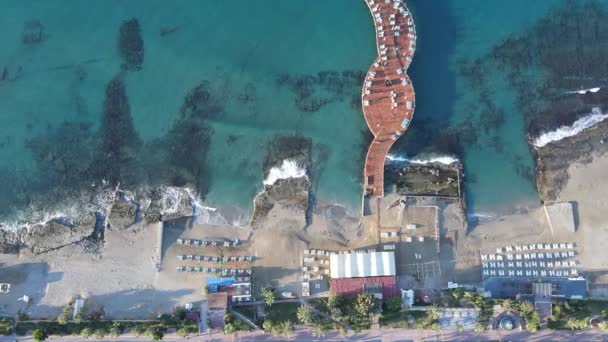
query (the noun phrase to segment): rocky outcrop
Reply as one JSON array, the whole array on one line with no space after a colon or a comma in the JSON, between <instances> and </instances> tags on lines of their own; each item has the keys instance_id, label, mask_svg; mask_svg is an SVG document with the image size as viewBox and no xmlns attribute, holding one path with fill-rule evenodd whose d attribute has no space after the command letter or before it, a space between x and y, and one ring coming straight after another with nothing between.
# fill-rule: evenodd
<instances>
[{"instance_id":1,"label":"rocky outcrop","mask_svg":"<svg viewBox=\"0 0 608 342\"><path fill-rule=\"evenodd\" d=\"M80 197L71 199L71 203L58 203L54 208L45 208L48 213L61 213L61 206L68 208L77 208L78 212L66 209L63 214L44 214L45 209L41 208L32 211L27 218L15 223L7 224L0 224L0 253L18 253L21 248L26 248L35 253L41 253L66 246L86 239L90 237L97 237L95 229L128 229L136 225L140 222L157 222L192 215L194 203L198 201L188 188L157 186L159 187L143 188L133 192L111 187L101 187L88 193L83 193Z\"/></svg>"},{"instance_id":2,"label":"rocky outcrop","mask_svg":"<svg viewBox=\"0 0 608 342\"><path fill-rule=\"evenodd\" d=\"M603 154L608 152L608 119L574 136L550 143L542 147L535 148L536 160L536 178L538 191L543 203L550 203L556 200L560 192L567 183L568 177L568 167L575 162L584 163L590 163L593 159L593 154Z\"/></svg>"},{"instance_id":3,"label":"rocky outcrop","mask_svg":"<svg viewBox=\"0 0 608 342\"><path fill-rule=\"evenodd\" d=\"M254 207L250 225L255 226L265 218L273 211L289 210L295 213L301 213L302 227L306 226L307 222L306 217L310 204L310 196L311 184L309 174L311 167L311 140L300 136L278 136L267 146L267 150L263 173L265 181L263 190L254 199ZM305 171L305 175L285 175L286 178L279 178L268 183L273 168L281 169L287 160L292 163L298 168Z\"/></svg>"}]
</instances>

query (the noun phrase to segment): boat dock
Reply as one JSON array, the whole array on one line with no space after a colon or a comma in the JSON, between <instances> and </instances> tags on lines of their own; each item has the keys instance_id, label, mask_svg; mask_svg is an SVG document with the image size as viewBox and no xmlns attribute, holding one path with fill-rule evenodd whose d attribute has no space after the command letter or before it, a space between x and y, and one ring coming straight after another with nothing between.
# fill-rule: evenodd
<instances>
[{"instance_id":1,"label":"boat dock","mask_svg":"<svg viewBox=\"0 0 608 342\"><path fill-rule=\"evenodd\" d=\"M384 197L384 165L386 157L392 145L407 129L412 119L415 107L415 93L411 82L406 72L412 60L416 45L416 31L412 16L402 0L365 0L372 15L375 28L378 56L368 71L363 86L361 99L364 116L368 126L375 137L367 152L364 175L365 196L376 197Z\"/></svg>"}]
</instances>

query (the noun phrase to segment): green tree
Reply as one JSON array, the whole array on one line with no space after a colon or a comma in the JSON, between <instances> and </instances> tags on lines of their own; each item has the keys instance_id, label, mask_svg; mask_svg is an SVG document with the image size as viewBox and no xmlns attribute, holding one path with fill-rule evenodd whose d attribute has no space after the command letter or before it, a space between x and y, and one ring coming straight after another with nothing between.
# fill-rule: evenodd
<instances>
[{"instance_id":1,"label":"green tree","mask_svg":"<svg viewBox=\"0 0 608 342\"><path fill-rule=\"evenodd\" d=\"M121 335L122 331L120 326L116 324L116 321L110 328L108 334L109 332L109 336L115 338Z\"/></svg>"},{"instance_id":2,"label":"green tree","mask_svg":"<svg viewBox=\"0 0 608 342\"><path fill-rule=\"evenodd\" d=\"M519 303L519 310L518 310L521 316L525 316L524 317L529 315L535 310L534 306L531 302L527 301L522 301L524 302Z\"/></svg>"},{"instance_id":3,"label":"green tree","mask_svg":"<svg viewBox=\"0 0 608 342\"><path fill-rule=\"evenodd\" d=\"M90 337L93 333L91 329L92 328L86 327L85 328L81 330L80 335L81 337L86 338Z\"/></svg>"},{"instance_id":4,"label":"green tree","mask_svg":"<svg viewBox=\"0 0 608 342\"><path fill-rule=\"evenodd\" d=\"M86 320L86 312L84 307L82 307L78 309L78 310L75 317L74 318L74 322L79 323L80 323Z\"/></svg>"},{"instance_id":5,"label":"green tree","mask_svg":"<svg viewBox=\"0 0 608 342\"><path fill-rule=\"evenodd\" d=\"M568 328L572 330L578 329L577 328L578 323L576 319L572 317L568 318L564 326Z\"/></svg>"},{"instance_id":6,"label":"green tree","mask_svg":"<svg viewBox=\"0 0 608 342\"><path fill-rule=\"evenodd\" d=\"M464 331L464 327L463 326L461 323L457 323L456 328L457 332L462 332Z\"/></svg>"},{"instance_id":7,"label":"green tree","mask_svg":"<svg viewBox=\"0 0 608 342\"><path fill-rule=\"evenodd\" d=\"M203 286L201 291L201 295L205 297L209 294L209 287L207 286Z\"/></svg>"},{"instance_id":8,"label":"green tree","mask_svg":"<svg viewBox=\"0 0 608 342\"><path fill-rule=\"evenodd\" d=\"M265 331L269 332L273 331L274 327L274 325L272 321L268 320L264 320L262 327Z\"/></svg>"},{"instance_id":9,"label":"green tree","mask_svg":"<svg viewBox=\"0 0 608 342\"><path fill-rule=\"evenodd\" d=\"M135 325L131 331L134 336L140 336L145 334L146 332L146 328L144 325L138 324L139 325Z\"/></svg>"},{"instance_id":10,"label":"green tree","mask_svg":"<svg viewBox=\"0 0 608 342\"><path fill-rule=\"evenodd\" d=\"M291 334L294 330L295 328L293 322L292 322L288 320L286 321L284 321L279 324L279 329L282 335L284 335L289 338Z\"/></svg>"},{"instance_id":11,"label":"green tree","mask_svg":"<svg viewBox=\"0 0 608 342\"><path fill-rule=\"evenodd\" d=\"M158 329L156 329L156 330L151 336L154 341L159 341L163 339L164 337L164 332L162 330Z\"/></svg>"},{"instance_id":12,"label":"green tree","mask_svg":"<svg viewBox=\"0 0 608 342\"><path fill-rule=\"evenodd\" d=\"M35 341L38 342L45 341L49 336L46 330L42 329L36 329L33 331L33 335L32 335Z\"/></svg>"},{"instance_id":13,"label":"green tree","mask_svg":"<svg viewBox=\"0 0 608 342\"><path fill-rule=\"evenodd\" d=\"M369 317L372 315L373 309L375 305L375 301L373 296L369 294L359 294L355 299L354 308L357 315L361 317Z\"/></svg>"},{"instance_id":14,"label":"green tree","mask_svg":"<svg viewBox=\"0 0 608 342\"><path fill-rule=\"evenodd\" d=\"M454 299L458 301L462 298L464 294L464 290L461 288L454 288L456 289L452 289L451 294Z\"/></svg>"},{"instance_id":15,"label":"green tree","mask_svg":"<svg viewBox=\"0 0 608 342\"><path fill-rule=\"evenodd\" d=\"M261 290L261 294L263 298L265 304L270 307L274 303L276 299L276 295L274 291L268 288L264 288Z\"/></svg>"},{"instance_id":16,"label":"green tree","mask_svg":"<svg viewBox=\"0 0 608 342\"><path fill-rule=\"evenodd\" d=\"M69 316L63 313L58 316L57 321L60 325L67 325L65 324L69 323Z\"/></svg>"},{"instance_id":17,"label":"green tree","mask_svg":"<svg viewBox=\"0 0 608 342\"><path fill-rule=\"evenodd\" d=\"M223 331L225 335L233 334L235 331L236 333L236 328L234 324L232 323L225 323Z\"/></svg>"},{"instance_id":18,"label":"green tree","mask_svg":"<svg viewBox=\"0 0 608 342\"><path fill-rule=\"evenodd\" d=\"M510 299L503 299L501 303L502 308L506 309L504 310L509 310L513 309L514 305L513 301Z\"/></svg>"},{"instance_id":19,"label":"green tree","mask_svg":"<svg viewBox=\"0 0 608 342\"><path fill-rule=\"evenodd\" d=\"M385 304L386 310L390 312L398 312L402 310L402 299L399 297L395 297L386 301Z\"/></svg>"},{"instance_id":20,"label":"green tree","mask_svg":"<svg viewBox=\"0 0 608 342\"><path fill-rule=\"evenodd\" d=\"M94 337L97 339L101 339L106 336L106 331L103 329L96 329L94 333Z\"/></svg>"},{"instance_id":21,"label":"green tree","mask_svg":"<svg viewBox=\"0 0 608 342\"><path fill-rule=\"evenodd\" d=\"M534 309L525 317L527 331L534 332L535 332L539 330L541 321L539 313Z\"/></svg>"},{"instance_id":22,"label":"green tree","mask_svg":"<svg viewBox=\"0 0 608 342\"><path fill-rule=\"evenodd\" d=\"M476 323L474 327L474 332L479 333L481 333L485 331L485 325L482 323Z\"/></svg>"},{"instance_id":23,"label":"green tree","mask_svg":"<svg viewBox=\"0 0 608 342\"><path fill-rule=\"evenodd\" d=\"M322 338L326 335L326 331L325 327L321 324L315 324L313 328L313 336L314 336L318 338Z\"/></svg>"},{"instance_id":24,"label":"green tree","mask_svg":"<svg viewBox=\"0 0 608 342\"><path fill-rule=\"evenodd\" d=\"M431 329L438 332L439 331L441 331L441 327L439 323L434 323L431 325Z\"/></svg>"},{"instance_id":25,"label":"green tree","mask_svg":"<svg viewBox=\"0 0 608 342\"><path fill-rule=\"evenodd\" d=\"M608 331L608 322L604 321L605 322L601 322L598 324L598 328L604 331Z\"/></svg>"},{"instance_id":26,"label":"green tree","mask_svg":"<svg viewBox=\"0 0 608 342\"><path fill-rule=\"evenodd\" d=\"M306 305L302 305L298 307L297 312L297 317L300 322L304 324L310 324L312 321L312 311L310 307Z\"/></svg>"}]
</instances>

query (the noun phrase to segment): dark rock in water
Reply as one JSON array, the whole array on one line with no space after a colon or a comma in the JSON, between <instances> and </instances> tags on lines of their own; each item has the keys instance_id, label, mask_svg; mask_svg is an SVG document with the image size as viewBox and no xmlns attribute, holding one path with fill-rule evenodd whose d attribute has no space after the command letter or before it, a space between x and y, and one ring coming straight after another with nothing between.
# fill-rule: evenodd
<instances>
[{"instance_id":1,"label":"dark rock in water","mask_svg":"<svg viewBox=\"0 0 608 342\"><path fill-rule=\"evenodd\" d=\"M251 220L253 227L269 215L273 209L278 208L286 209L302 214L297 216L302 220L302 228L306 225L307 221L305 216L309 203L309 195L310 183L307 177L298 178L280 179L273 184L265 186L265 190L256 196L254 200L254 209Z\"/></svg>"},{"instance_id":2,"label":"dark rock in water","mask_svg":"<svg viewBox=\"0 0 608 342\"><path fill-rule=\"evenodd\" d=\"M264 180L268 175L268 173L271 168L277 166L281 166L282 162L287 159L296 161L297 164L309 171L311 164L311 151L312 143L311 139L301 136L295 135L293 136L277 136L267 145L266 157L263 166L263 170Z\"/></svg>"},{"instance_id":3,"label":"dark rock in water","mask_svg":"<svg viewBox=\"0 0 608 342\"><path fill-rule=\"evenodd\" d=\"M44 26L39 20L35 19L36 20L31 20L25 23L22 33L22 43L25 45L36 45L42 42L46 39L46 35L44 31Z\"/></svg>"},{"instance_id":4,"label":"dark rock in water","mask_svg":"<svg viewBox=\"0 0 608 342\"><path fill-rule=\"evenodd\" d=\"M133 18L123 22L120 28L119 34L118 49L123 61L122 68L125 70L136 71L141 70L144 60L144 43L142 38L140 25L137 19Z\"/></svg>"},{"instance_id":5,"label":"dark rock in water","mask_svg":"<svg viewBox=\"0 0 608 342\"><path fill-rule=\"evenodd\" d=\"M306 226L309 222L306 216L310 205L314 205L314 201L309 201L310 197L311 186L309 177L300 177L298 178L278 179L273 184L264 186L264 190L255 197L254 202L254 210L251 221L254 226L270 214L274 210L287 210L302 213L298 216L302 221L302 227ZM300 136L277 136L267 147L266 157L263 168L264 179L266 179L270 171L274 167L281 167L284 160L290 160L296 162L298 166L303 168L310 174L312 157L311 154L312 146L311 139Z\"/></svg>"},{"instance_id":6,"label":"dark rock in water","mask_svg":"<svg viewBox=\"0 0 608 342\"><path fill-rule=\"evenodd\" d=\"M50 128L43 134L37 136L27 141L25 145L32 154L40 170L45 170L45 176L49 178L49 182L54 183L59 187L65 186L76 187L85 181L87 170L92 160L92 149L91 147L93 134L90 124L85 122L69 122L65 121L56 128Z\"/></svg>"},{"instance_id":7,"label":"dark rock in water","mask_svg":"<svg viewBox=\"0 0 608 342\"><path fill-rule=\"evenodd\" d=\"M159 186L152 189L146 195L146 199L138 199L139 203L146 201L150 203L148 207L142 209L145 209L145 218L146 222L157 222L185 216L192 216L193 210L190 196L185 189L174 187Z\"/></svg>"},{"instance_id":8,"label":"dark rock in water","mask_svg":"<svg viewBox=\"0 0 608 342\"><path fill-rule=\"evenodd\" d=\"M182 106L180 108L181 117L185 119L193 118L202 119L206 119L215 117L222 112L223 108L218 100L217 96L214 96L210 81L203 81L193 88L190 91L184 99Z\"/></svg>"},{"instance_id":9,"label":"dark rock in water","mask_svg":"<svg viewBox=\"0 0 608 342\"><path fill-rule=\"evenodd\" d=\"M101 140L98 155L93 166L93 174L96 174L98 179L104 178L114 184L122 183L133 184L137 183L136 164L137 153L141 146L141 142L134 127L130 111L130 107L124 82L120 74L109 82L106 88L106 94L104 102L104 108L102 116L99 135Z\"/></svg>"},{"instance_id":10,"label":"dark rock in water","mask_svg":"<svg viewBox=\"0 0 608 342\"><path fill-rule=\"evenodd\" d=\"M322 71L315 75L297 75L281 74L277 76L276 82L277 86L287 86L290 91L295 95L294 103L300 111L310 113L319 111L325 105L338 101L344 101L353 102L358 97L356 108L360 108L360 92L365 74L363 71L358 71L348 70L341 73L336 71Z\"/></svg>"}]
</instances>

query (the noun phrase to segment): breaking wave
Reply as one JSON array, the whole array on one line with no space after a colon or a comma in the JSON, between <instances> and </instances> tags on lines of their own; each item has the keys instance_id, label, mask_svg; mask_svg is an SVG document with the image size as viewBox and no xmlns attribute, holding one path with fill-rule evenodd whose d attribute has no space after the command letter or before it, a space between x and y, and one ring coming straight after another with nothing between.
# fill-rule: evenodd
<instances>
[{"instance_id":1,"label":"breaking wave","mask_svg":"<svg viewBox=\"0 0 608 342\"><path fill-rule=\"evenodd\" d=\"M583 95L587 93L588 92L594 93L598 92L601 88L597 87L593 87L595 88L583 89L575 91L570 91L566 93L573 94L579 94Z\"/></svg>"},{"instance_id":2,"label":"breaking wave","mask_svg":"<svg viewBox=\"0 0 608 342\"><path fill-rule=\"evenodd\" d=\"M293 160L283 160L281 167L272 167L269 171L267 178L263 182L264 185L273 185L277 180L282 179L297 178L306 177L306 170L298 166L297 162Z\"/></svg>"},{"instance_id":3,"label":"breaking wave","mask_svg":"<svg viewBox=\"0 0 608 342\"><path fill-rule=\"evenodd\" d=\"M408 159L407 157L390 155L390 154L386 157L388 161L399 162L407 162L415 164L420 164L424 165L434 163L439 163L443 164L448 165L458 162L457 158L450 156L439 156L431 157L423 159L417 158L419 159Z\"/></svg>"},{"instance_id":4,"label":"breaking wave","mask_svg":"<svg viewBox=\"0 0 608 342\"><path fill-rule=\"evenodd\" d=\"M542 147L552 142L558 141L568 137L572 137L602 121L608 118L608 114L603 114L599 108L595 106L590 114L577 120L571 126L563 126L553 131L547 132L542 134L534 140L533 145L536 147Z\"/></svg>"}]
</instances>

